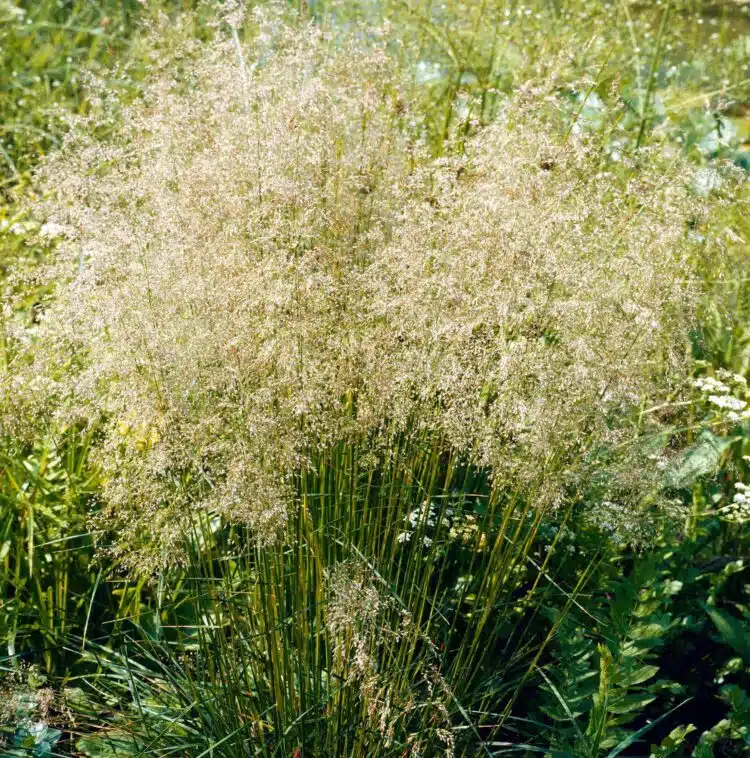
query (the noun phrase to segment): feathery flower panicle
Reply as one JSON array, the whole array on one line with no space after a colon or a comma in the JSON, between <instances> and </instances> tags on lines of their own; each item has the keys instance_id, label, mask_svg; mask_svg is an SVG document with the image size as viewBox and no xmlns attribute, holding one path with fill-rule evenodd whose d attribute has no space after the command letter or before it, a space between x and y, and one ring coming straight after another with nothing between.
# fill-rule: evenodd
<instances>
[{"instance_id":1,"label":"feathery flower panicle","mask_svg":"<svg viewBox=\"0 0 750 758\"><path fill-rule=\"evenodd\" d=\"M186 58L179 79L168 68L157 75L136 103L119 105L118 130L106 141L77 129L39 175L47 197L38 209L49 230L65 234L49 276L63 282L32 335L20 333L18 359L2 379L2 392L33 414L49 408L61 421L96 420L103 425L98 451L106 479L107 514L117 519L123 552L175 553L181 520L195 508L213 508L250 524L261 541L275 539L293 504L292 477L315 453L342 439L378 439L387 447L387 431L424 430L476 463L531 488L541 477L547 504L559 497L563 469L594 441L616 437L616 418L681 371L693 297L686 226L700 217L701 204L673 164L669 175L659 156L644 151L625 179L603 167L599 153L579 134L563 140L537 119L523 97L469 144L465 155L431 162L421 139L409 81L384 41L334 41L318 30L294 31L276 19L241 56L232 39Z\"/></svg>"},{"instance_id":2,"label":"feathery flower panicle","mask_svg":"<svg viewBox=\"0 0 750 758\"><path fill-rule=\"evenodd\" d=\"M430 754L429 745L453 756L454 741L448 708L452 694L438 667L439 654L433 641L418 632L411 617L387 591L386 582L378 583L369 568L361 563L350 561L337 564L329 575L327 599L326 628L332 646L333 670L342 688L353 687L365 705L363 711L371 732L378 735L390 747L396 737L407 741L412 755ZM420 650L412 667L411 675L393 676L393 657L399 650L398 644L403 638L419 640ZM408 727L411 715L422 719L423 728L416 730Z\"/></svg>"}]
</instances>

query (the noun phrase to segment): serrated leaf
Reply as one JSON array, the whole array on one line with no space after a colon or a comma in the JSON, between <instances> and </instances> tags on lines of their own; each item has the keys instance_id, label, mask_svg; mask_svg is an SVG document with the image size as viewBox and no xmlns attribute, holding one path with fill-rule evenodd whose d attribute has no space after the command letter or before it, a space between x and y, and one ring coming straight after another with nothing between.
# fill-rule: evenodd
<instances>
[{"instance_id":1,"label":"serrated leaf","mask_svg":"<svg viewBox=\"0 0 750 758\"><path fill-rule=\"evenodd\" d=\"M640 668L625 674L618 678L617 685L623 688L627 688L644 682L653 677L659 671L659 666L651 665L645 665Z\"/></svg>"},{"instance_id":2,"label":"serrated leaf","mask_svg":"<svg viewBox=\"0 0 750 758\"><path fill-rule=\"evenodd\" d=\"M646 624L641 624L634 626L631 630L630 635L632 639L637 640L651 639L660 637L664 631L664 626L658 623L650 623Z\"/></svg>"},{"instance_id":3,"label":"serrated leaf","mask_svg":"<svg viewBox=\"0 0 750 758\"><path fill-rule=\"evenodd\" d=\"M649 616L659 609L662 601L659 599L655 599L650 601L639 603L633 612L633 616L637 618L645 618Z\"/></svg>"},{"instance_id":4,"label":"serrated leaf","mask_svg":"<svg viewBox=\"0 0 750 758\"><path fill-rule=\"evenodd\" d=\"M625 714L639 710L655 700L656 696L645 693L643 694L636 694L628 695L618 698L613 698L607 706L607 712L615 714Z\"/></svg>"}]
</instances>

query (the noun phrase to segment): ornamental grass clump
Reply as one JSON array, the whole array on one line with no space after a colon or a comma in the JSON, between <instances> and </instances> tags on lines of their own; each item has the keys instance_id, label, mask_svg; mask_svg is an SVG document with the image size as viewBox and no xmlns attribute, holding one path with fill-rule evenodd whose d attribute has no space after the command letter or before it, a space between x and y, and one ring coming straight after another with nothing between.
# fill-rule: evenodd
<instances>
[{"instance_id":1,"label":"ornamental grass clump","mask_svg":"<svg viewBox=\"0 0 750 758\"><path fill-rule=\"evenodd\" d=\"M61 240L47 276L60 283L31 326L19 332L6 323L11 359L3 377L6 431L21 434L23 418L49 412L58 422L95 424L106 517L118 527L120 555L145 565L179 559L178 540L191 513L208 509L249 525L259 542L275 541L297 503L295 479L335 445L357 445L375 468L389 457L395 439L419 438L478 467L540 507L553 506L578 487L583 457L599 445L623 441L626 416L646 396L660 395L683 375L687 333L695 300L689 261L694 244L687 231L701 225L705 202L692 195L684 166L643 149L631 163L606 164L596 140L543 119L554 93L527 89L460 150L431 158L409 73L387 28L364 39L286 25L276 17L257 20L258 32L244 48L235 32L156 70L137 101L125 104L109 93L41 169L39 215ZM92 130L116 111L106 130Z\"/></svg>"}]
</instances>

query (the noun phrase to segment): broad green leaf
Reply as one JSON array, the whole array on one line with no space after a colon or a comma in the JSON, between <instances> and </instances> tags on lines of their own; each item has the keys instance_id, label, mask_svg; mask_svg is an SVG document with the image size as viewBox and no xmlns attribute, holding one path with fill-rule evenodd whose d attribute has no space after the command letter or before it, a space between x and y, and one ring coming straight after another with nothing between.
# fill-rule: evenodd
<instances>
[{"instance_id":1,"label":"broad green leaf","mask_svg":"<svg viewBox=\"0 0 750 758\"><path fill-rule=\"evenodd\" d=\"M741 655L746 662L750 665L750 632L744 624L727 613L719 609L706 607L706 611L716 627L722 639L730 646Z\"/></svg>"},{"instance_id":2,"label":"broad green leaf","mask_svg":"<svg viewBox=\"0 0 750 758\"><path fill-rule=\"evenodd\" d=\"M638 669L624 674L617 679L617 685L623 688L631 687L631 686L642 683L653 677L659 671L659 666L651 665L645 665Z\"/></svg>"},{"instance_id":3,"label":"broad green leaf","mask_svg":"<svg viewBox=\"0 0 750 758\"><path fill-rule=\"evenodd\" d=\"M646 624L640 624L633 627L629 635L635 640L641 640L657 638L663 634L664 630L664 626L658 623L650 623Z\"/></svg>"},{"instance_id":4,"label":"broad green leaf","mask_svg":"<svg viewBox=\"0 0 750 758\"><path fill-rule=\"evenodd\" d=\"M692 724L678 726L669 733L662 741L658 747L652 746L650 758L667 758L674 753L674 751L681 747L687 735L696 730L696 727Z\"/></svg>"},{"instance_id":5,"label":"broad green leaf","mask_svg":"<svg viewBox=\"0 0 750 758\"><path fill-rule=\"evenodd\" d=\"M607 707L607 712L615 714L625 714L642 709L642 708L655 700L657 696L645 693L639 694L624 695L623 697L613 697Z\"/></svg>"}]
</instances>

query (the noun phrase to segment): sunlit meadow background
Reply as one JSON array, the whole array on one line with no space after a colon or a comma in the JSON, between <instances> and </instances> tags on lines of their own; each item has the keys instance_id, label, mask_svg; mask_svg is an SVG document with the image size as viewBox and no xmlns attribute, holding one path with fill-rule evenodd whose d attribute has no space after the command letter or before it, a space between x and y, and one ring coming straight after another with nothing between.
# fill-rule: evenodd
<instances>
[{"instance_id":1,"label":"sunlit meadow background","mask_svg":"<svg viewBox=\"0 0 750 758\"><path fill-rule=\"evenodd\" d=\"M381 1L275 3L0 0L0 265L2 269L0 408L0 746L1 755L166 756L741 756L750 752L750 263L747 171L750 167L750 4L743 2Z\"/></svg>"}]
</instances>

